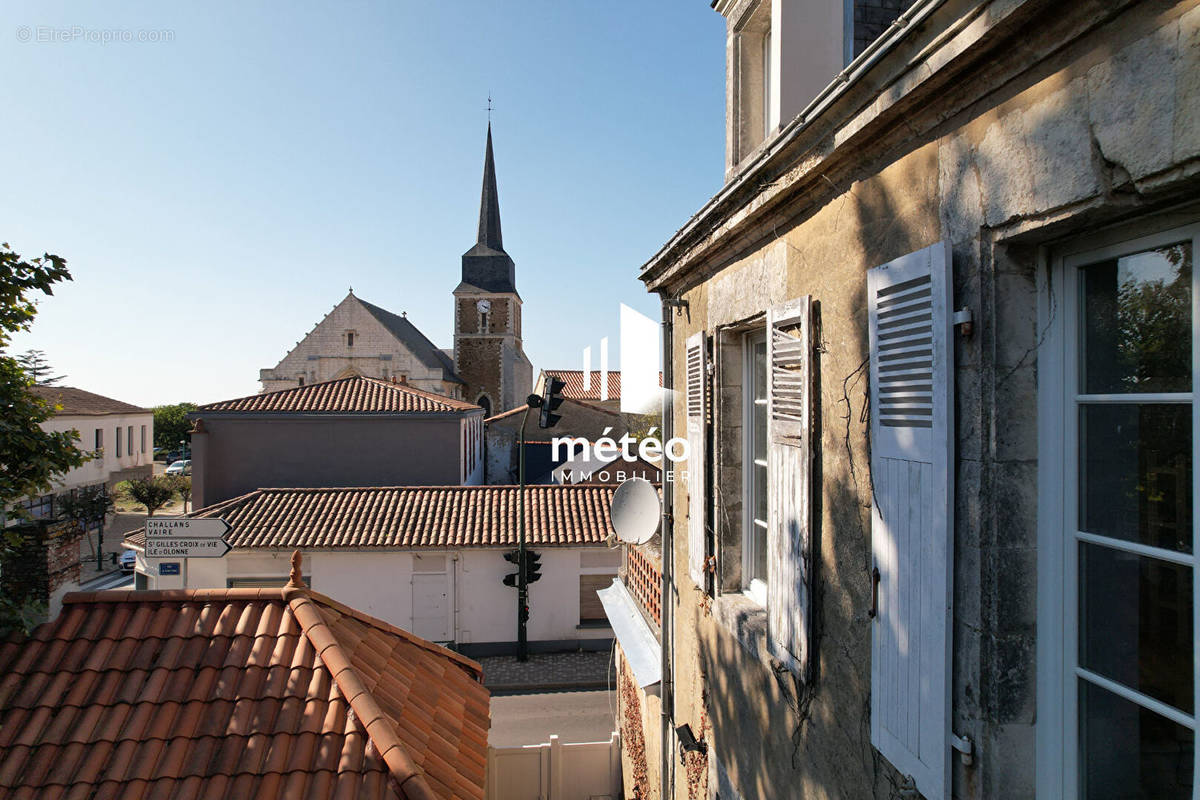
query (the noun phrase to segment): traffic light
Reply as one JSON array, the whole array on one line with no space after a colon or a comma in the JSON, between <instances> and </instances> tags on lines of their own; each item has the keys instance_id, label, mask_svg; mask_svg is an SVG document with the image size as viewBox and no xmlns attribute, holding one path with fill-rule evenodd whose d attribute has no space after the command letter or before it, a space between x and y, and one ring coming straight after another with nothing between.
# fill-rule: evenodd
<instances>
[{"instance_id":1,"label":"traffic light","mask_svg":"<svg viewBox=\"0 0 1200 800\"><path fill-rule=\"evenodd\" d=\"M519 621L522 623L528 622L529 618L529 610L528 606L522 606L519 610Z\"/></svg>"},{"instance_id":2,"label":"traffic light","mask_svg":"<svg viewBox=\"0 0 1200 800\"><path fill-rule=\"evenodd\" d=\"M533 551L525 550L525 567L526 583L530 584L540 579L540 555Z\"/></svg>"},{"instance_id":3,"label":"traffic light","mask_svg":"<svg viewBox=\"0 0 1200 800\"><path fill-rule=\"evenodd\" d=\"M503 576L503 584L514 588L518 587L519 573L511 573ZM505 560L515 565L519 565L519 557L520 555L518 550L514 550L502 555Z\"/></svg>"},{"instance_id":4,"label":"traffic light","mask_svg":"<svg viewBox=\"0 0 1200 800\"><path fill-rule=\"evenodd\" d=\"M565 387L565 382L560 379L552 377L547 377L541 404L539 427L544 429L554 427L560 419L560 415L553 413L563 402L562 392Z\"/></svg>"},{"instance_id":5,"label":"traffic light","mask_svg":"<svg viewBox=\"0 0 1200 800\"><path fill-rule=\"evenodd\" d=\"M525 564L526 584L532 583L540 579L540 554L526 549L525 554ZM505 575L502 580L503 584L510 587L519 588L519 572ZM520 566L520 550L513 550L504 554L503 558L510 563Z\"/></svg>"}]
</instances>

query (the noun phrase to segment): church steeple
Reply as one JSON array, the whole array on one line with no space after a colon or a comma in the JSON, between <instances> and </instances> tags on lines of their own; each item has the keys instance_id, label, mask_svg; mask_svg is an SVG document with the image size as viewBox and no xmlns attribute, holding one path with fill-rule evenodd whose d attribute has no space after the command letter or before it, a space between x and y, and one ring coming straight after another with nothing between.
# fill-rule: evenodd
<instances>
[{"instance_id":1,"label":"church steeple","mask_svg":"<svg viewBox=\"0 0 1200 800\"><path fill-rule=\"evenodd\" d=\"M494 161L491 126L489 121L488 127L477 239L477 244L499 252L504 252L502 238L499 204Z\"/></svg>"},{"instance_id":2,"label":"church steeple","mask_svg":"<svg viewBox=\"0 0 1200 800\"><path fill-rule=\"evenodd\" d=\"M462 256L462 281L456 291L473 291L477 293L507 293L516 294L515 279L515 264L503 248L491 126L489 121L487 135L477 237L475 245Z\"/></svg>"}]
</instances>

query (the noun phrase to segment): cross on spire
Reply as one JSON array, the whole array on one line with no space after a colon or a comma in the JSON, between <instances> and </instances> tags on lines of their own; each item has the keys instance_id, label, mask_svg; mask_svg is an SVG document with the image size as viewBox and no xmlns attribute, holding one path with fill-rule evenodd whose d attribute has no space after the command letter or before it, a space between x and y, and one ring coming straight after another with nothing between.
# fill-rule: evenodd
<instances>
[{"instance_id":1,"label":"cross on spire","mask_svg":"<svg viewBox=\"0 0 1200 800\"><path fill-rule=\"evenodd\" d=\"M493 108L493 103L491 95L489 91L487 110L489 127L491 122L491 116Z\"/></svg>"}]
</instances>

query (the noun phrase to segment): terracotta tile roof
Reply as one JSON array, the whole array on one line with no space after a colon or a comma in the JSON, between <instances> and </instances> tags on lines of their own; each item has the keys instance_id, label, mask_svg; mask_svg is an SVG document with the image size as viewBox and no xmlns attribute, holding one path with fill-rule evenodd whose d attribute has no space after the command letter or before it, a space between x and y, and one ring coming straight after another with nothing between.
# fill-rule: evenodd
<instances>
[{"instance_id":1,"label":"terracotta tile roof","mask_svg":"<svg viewBox=\"0 0 1200 800\"><path fill-rule=\"evenodd\" d=\"M478 664L304 588L275 589L119 591L67 594L61 616L37 629L28 640L0 644L0 797L75 798L331 798L483 798L490 699Z\"/></svg>"},{"instance_id":2,"label":"terracotta tile roof","mask_svg":"<svg viewBox=\"0 0 1200 800\"><path fill-rule=\"evenodd\" d=\"M101 395L70 387L48 386L32 386L32 391L41 398L62 407L56 414L61 415L83 415L87 416L117 414L152 413L151 409L140 407Z\"/></svg>"},{"instance_id":3,"label":"terracotta tile roof","mask_svg":"<svg viewBox=\"0 0 1200 800\"><path fill-rule=\"evenodd\" d=\"M467 412L481 410L477 405L418 389L409 385L360 376L332 380L203 405L194 414L214 413L374 413L378 414Z\"/></svg>"},{"instance_id":4,"label":"terracotta tile roof","mask_svg":"<svg viewBox=\"0 0 1200 800\"><path fill-rule=\"evenodd\" d=\"M581 370L543 370L541 374L545 377L554 377L562 380L565 384L562 395L566 398L577 400L588 400L599 401L601 397L601 371L595 370L591 371L590 388L584 389L584 380L585 372ZM621 396L621 372L609 370L608 375L608 400L619 400ZM662 386L662 375L660 371L659 376L659 385ZM544 383L539 380L539 387Z\"/></svg>"},{"instance_id":5,"label":"terracotta tile roof","mask_svg":"<svg viewBox=\"0 0 1200 800\"><path fill-rule=\"evenodd\" d=\"M235 548L374 548L389 549L514 546L518 543L517 504L518 486L455 486L451 487L390 487L307 489L263 489L193 512L190 517L222 517L232 528L225 538ZM528 544L541 547L595 545L603 543L612 530L609 511L614 486L597 485L535 485L526 487L526 535ZM140 529L126 536L127 545L144 548L144 532Z\"/></svg>"}]
</instances>

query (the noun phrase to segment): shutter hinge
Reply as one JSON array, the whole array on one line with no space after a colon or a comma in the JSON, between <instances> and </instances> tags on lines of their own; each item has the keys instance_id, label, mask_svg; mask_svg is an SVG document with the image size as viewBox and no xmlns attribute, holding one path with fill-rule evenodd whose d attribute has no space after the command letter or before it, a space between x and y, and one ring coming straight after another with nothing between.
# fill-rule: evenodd
<instances>
[{"instance_id":1,"label":"shutter hinge","mask_svg":"<svg viewBox=\"0 0 1200 800\"><path fill-rule=\"evenodd\" d=\"M959 326L963 336L969 338L973 333L973 315L970 307L965 307L953 313L953 326Z\"/></svg>"},{"instance_id":2,"label":"shutter hinge","mask_svg":"<svg viewBox=\"0 0 1200 800\"><path fill-rule=\"evenodd\" d=\"M972 739L968 736L959 736L951 732L950 737L950 743L953 748L959 752L961 761L965 766L969 766L973 763L974 749Z\"/></svg>"}]
</instances>

